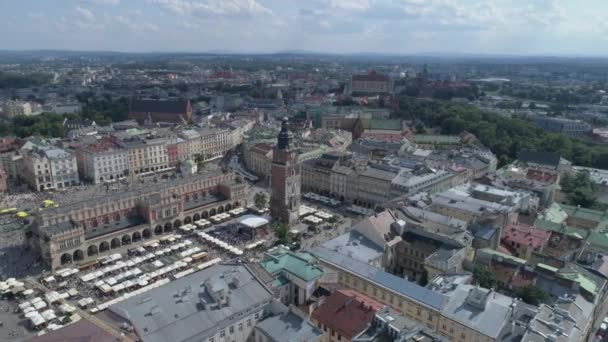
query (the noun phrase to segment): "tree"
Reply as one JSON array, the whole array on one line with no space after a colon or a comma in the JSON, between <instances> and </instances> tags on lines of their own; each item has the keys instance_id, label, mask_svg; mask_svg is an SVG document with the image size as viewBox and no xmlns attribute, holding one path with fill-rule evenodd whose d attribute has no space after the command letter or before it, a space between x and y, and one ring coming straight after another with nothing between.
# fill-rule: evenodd
<instances>
[{"instance_id":1,"label":"tree","mask_svg":"<svg viewBox=\"0 0 608 342\"><path fill-rule=\"evenodd\" d=\"M422 122L418 122L415 126L415 132L418 134L422 134L426 133L426 130L423 123Z\"/></svg>"},{"instance_id":2,"label":"tree","mask_svg":"<svg viewBox=\"0 0 608 342\"><path fill-rule=\"evenodd\" d=\"M273 229L276 237L279 244L285 244L289 243L289 241L288 236L289 238L288 229L289 231L287 224L278 223L273 226Z\"/></svg>"},{"instance_id":3,"label":"tree","mask_svg":"<svg viewBox=\"0 0 608 342\"><path fill-rule=\"evenodd\" d=\"M519 288L515 291L515 296L522 299L526 303L532 305L538 306L539 304L547 302L550 299L547 293L541 289L532 285L527 285L527 286Z\"/></svg>"},{"instance_id":4,"label":"tree","mask_svg":"<svg viewBox=\"0 0 608 342\"><path fill-rule=\"evenodd\" d=\"M497 157L501 166L517 158L518 153L522 150L534 150L560 153L562 157L572 161L577 165L601 168L608 168L608 145L571 138L563 134L550 133L538 128L531 122L515 114L509 117L486 112L470 105L437 100L419 99L401 95L399 99L399 108L393 115L398 118L423 123L425 127L440 127L443 134L458 134L464 131L474 134L482 144L489 148Z\"/></svg>"},{"instance_id":5,"label":"tree","mask_svg":"<svg viewBox=\"0 0 608 342\"><path fill-rule=\"evenodd\" d=\"M0 72L0 89L9 88L22 88L35 86L39 86L50 82L53 77L49 74L37 73L25 74L25 75L16 73L8 72Z\"/></svg>"},{"instance_id":6,"label":"tree","mask_svg":"<svg viewBox=\"0 0 608 342\"><path fill-rule=\"evenodd\" d=\"M261 209L265 208L267 201L266 194L262 192L259 192L255 194L254 199L254 203L256 207L257 208L261 210Z\"/></svg>"},{"instance_id":7,"label":"tree","mask_svg":"<svg viewBox=\"0 0 608 342\"><path fill-rule=\"evenodd\" d=\"M585 208L593 208L596 204L596 188L590 177L589 173L585 171L581 171L574 176L567 174L564 175L560 183L562 190L566 195L569 204L574 205L579 205Z\"/></svg>"},{"instance_id":8,"label":"tree","mask_svg":"<svg viewBox=\"0 0 608 342\"><path fill-rule=\"evenodd\" d=\"M479 285L484 288L494 288L497 282L495 274L487 269L486 267L476 267L473 273L474 277Z\"/></svg>"},{"instance_id":9,"label":"tree","mask_svg":"<svg viewBox=\"0 0 608 342\"><path fill-rule=\"evenodd\" d=\"M197 164L197 169L198 167L199 173L203 168L205 159L204 154L200 153L194 155L194 160Z\"/></svg>"}]
</instances>

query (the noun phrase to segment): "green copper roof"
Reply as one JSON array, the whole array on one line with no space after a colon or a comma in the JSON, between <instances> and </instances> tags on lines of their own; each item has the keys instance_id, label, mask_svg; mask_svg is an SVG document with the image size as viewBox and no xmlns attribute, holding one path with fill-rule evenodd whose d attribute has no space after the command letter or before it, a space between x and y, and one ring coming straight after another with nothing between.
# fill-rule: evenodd
<instances>
[{"instance_id":1,"label":"green copper roof","mask_svg":"<svg viewBox=\"0 0 608 342\"><path fill-rule=\"evenodd\" d=\"M366 129L383 130L392 130L401 131L402 127L401 124L401 120L397 119L387 119L381 120L373 119L371 120L364 120L363 125Z\"/></svg>"},{"instance_id":2,"label":"green copper roof","mask_svg":"<svg viewBox=\"0 0 608 342\"><path fill-rule=\"evenodd\" d=\"M286 277L281 274L277 276L273 282L273 286L276 287L280 287L285 285L289 283L289 281Z\"/></svg>"},{"instance_id":3,"label":"green copper roof","mask_svg":"<svg viewBox=\"0 0 608 342\"><path fill-rule=\"evenodd\" d=\"M536 227L543 230L555 232L559 233L563 233L565 229L560 223L558 223L548 220L539 218L535 220L534 225Z\"/></svg>"},{"instance_id":4,"label":"green copper roof","mask_svg":"<svg viewBox=\"0 0 608 342\"><path fill-rule=\"evenodd\" d=\"M562 273L560 269L557 274L562 278L577 282L581 288L585 289L585 290L593 295L597 295L598 288L596 283L582 274L577 272Z\"/></svg>"},{"instance_id":5,"label":"green copper roof","mask_svg":"<svg viewBox=\"0 0 608 342\"><path fill-rule=\"evenodd\" d=\"M581 208L573 206L565 205L561 205L564 212L566 212L570 219L572 218L594 222L597 222L597 227L603 229L608 227L608 215L606 211L595 210L586 208Z\"/></svg>"},{"instance_id":6,"label":"green copper roof","mask_svg":"<svg viewBox=\"0 0 608 342\"><path fill-rule=\"evenodd\" d=\"M601 248L608 249L608 232L592 232L589 236L587 240L592 246L603 247Z\"/></svg>"},{"instance_id":7,"label":"green copper roof","mask_svg":"<svg viewBox=\"0 0 608 342\"><path fill-rule=\"evenodd\" d=\"M507 254L494 250L490 248L484 248L479 251L482 251L488 254L501 257L522 265L526 264L526 260Z\"/></svg>"},{"instance_id":8,"label":"green copper roof","mask_svg":"<svg viewBox=\"0 0 608 342\"><path fill-rule=\"evenodd\" d=\"M317 266L315 257L306 252L290 252L283 251L268 255L266 260L260 262L260 265L268 272L272 275L282 272L286 272L307 282L315 279L319 277L323 274L322 270Z\"/></svg>"}]
</instances>

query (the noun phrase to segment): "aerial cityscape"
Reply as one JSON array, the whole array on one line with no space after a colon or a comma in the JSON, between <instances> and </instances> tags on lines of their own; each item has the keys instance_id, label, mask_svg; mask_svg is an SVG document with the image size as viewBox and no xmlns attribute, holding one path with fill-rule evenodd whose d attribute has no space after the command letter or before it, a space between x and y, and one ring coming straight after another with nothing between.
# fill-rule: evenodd
<instances>
[{"instance_id":1,"label":"aerial cityscape","mask_svg":"<svg viewBox=\"0 0 608 342\"><path fill-rule=\"evenodd\" d=\"M502 2L465 1L257 0L94 0L45 2L0 2L0 291L0 341L46 342L79 341L206 342L555 342L608 341L608 55L605 18L565 1ZM605 13L608 4L589 0L590 8ZM15 18L37 24L27 28Z\"/></svg>"}]
</instances>

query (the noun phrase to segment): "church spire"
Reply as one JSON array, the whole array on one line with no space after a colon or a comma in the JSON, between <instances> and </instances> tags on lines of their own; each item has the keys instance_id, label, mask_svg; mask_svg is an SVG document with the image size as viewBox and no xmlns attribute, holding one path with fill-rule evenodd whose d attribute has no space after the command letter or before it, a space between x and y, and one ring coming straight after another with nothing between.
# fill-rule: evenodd
<instances>
[{"instance_id":1,"label":"church spire","mask_svg":"<svg viewBox=\"0 0 608 342\"><path fill-rule=\"evenodd\" d=\"M288 129L288 124L287 117L284 117L282 121L280 134L279 132L277 139L277 149L280 150L285 150L289 148L290 141L291 139L291 135Z\"/></svg>"}]
</instances>

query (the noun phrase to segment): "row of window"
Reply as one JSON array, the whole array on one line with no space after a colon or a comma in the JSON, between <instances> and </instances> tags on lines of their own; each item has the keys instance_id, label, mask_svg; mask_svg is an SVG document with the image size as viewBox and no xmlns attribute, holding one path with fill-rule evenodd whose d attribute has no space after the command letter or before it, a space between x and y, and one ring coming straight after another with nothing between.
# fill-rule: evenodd
<instances>
[{"instance_id":1,"label":"row of window","mask_svg":"<svg viewBox=\"0 0 608 342\"><path fill-rule=\"evenodd\" d=\"M408 309L408 316L411 316L419 321L425 320L429 325L433 322L437 316L417 306L413 307L409 306ZM385 291L374 286L372 286L372 293L374 298L381 298L381 300L397 306L403 308L404 301L390 294ZM357 278L351 276L340 272L338 275L338 280L348 285L352 283L352 287L358 289L359 282ZM454 327L448 327L446 323L442 323L441 328L446 334L449 333L449 336L454 336ZM362 280L362 288L363 292L367 293L368 287L368 283ZM465 332L461 332L459 336L459 340L466 340L466 336ZM378 295L380 291L380 297Z\"/></svg>"},{"instance_id":2,"label":"row of window","mask_svg":"<svg viewBox=\"0 0 608 342\"><path fill-rule=\"evenodd\" d=\"M220 338L220 340L225 338L227 334L227 333L226 329L222 329L219 334ZM228 334L232 335L233 334L235 333L235 325L231 325L228 329ZM246 322L246 327L250 328L251 326L252 328L252 320L250 317ZM256 312L253 318L257 321L261 316L260 312ZM238 323L238 331L241 332L243 331L243 322ZM208 338L208 342L216 342L215 337L215 336Z\"/></svg>"},{"instance_id":3,"label":"row of window","mask_svg":"<svg viewBox=\"0 0 608 342\"><path fill-rule=\"evenodd\" d=\"M177 207L172 207L174 208L168 208L163 211L162 209L157 210L157 215L158 219L175 216L177 215Z\"/></svg>"},{"instance_id":4,"label":"row of window","mask_svg":"<svg viewBox=\"0 0 608 342\"><path fill-rule=\"evenodd\" d=\"M75 238L77 239L70 239L59 242L59 248L60 250L72 248L80 245L81 243L80 238Z\"/></svg>"}]
</instances>

